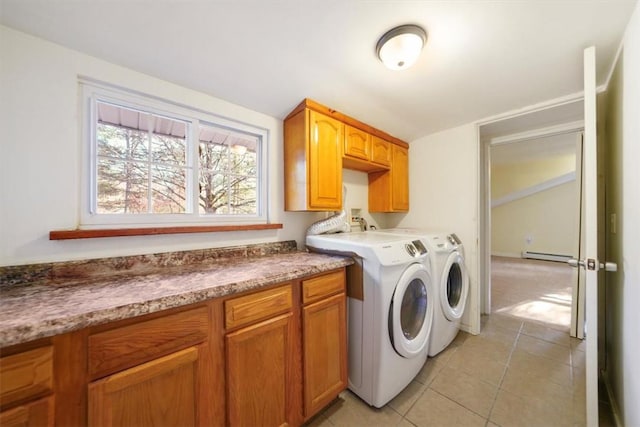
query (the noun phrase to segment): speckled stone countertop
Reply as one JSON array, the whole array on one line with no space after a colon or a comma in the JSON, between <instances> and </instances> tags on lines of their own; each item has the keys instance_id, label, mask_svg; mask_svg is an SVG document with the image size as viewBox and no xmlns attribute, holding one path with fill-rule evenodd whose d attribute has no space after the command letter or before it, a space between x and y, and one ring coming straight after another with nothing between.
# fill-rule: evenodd
<instances>
[{"instance_id":1,"label":"speckled stone countertop","mask_svg":"<svg viewBox=\"0 0 640 427\"><path fill-rule=\"evenodd\" d=\"M350 265L353 261L346 257L295 251L295 242L280 242L281 247L274 250L268 244L262 245L263 250L256 251L254 247L232 248L217 250L181 252L180 256L160 254L99 260L40 265L36 267L0 267L0 348L91 326L181 306L266 286Z\"/></svg>"}]
</instances>

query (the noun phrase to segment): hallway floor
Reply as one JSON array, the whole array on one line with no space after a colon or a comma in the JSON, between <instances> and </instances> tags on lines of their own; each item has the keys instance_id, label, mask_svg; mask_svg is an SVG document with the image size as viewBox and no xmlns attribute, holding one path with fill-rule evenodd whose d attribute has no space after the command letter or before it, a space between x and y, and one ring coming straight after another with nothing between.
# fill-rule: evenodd
<instances>
[{"instance_id":1,"label":"hallway floor","mask_svg":"<svg viewBox=\"0 0 640 427\"><path fill-rule=\"evenodd\" d=\"M337 400L310 422L311 426L515 426L584 426L585 422L584 342L569 337L571 285L566 280L572 275L565 265L557 263L523 260L510 263L508 259L496 258L493 265L494 309L491 316L483 316L481 335L475 336L461 332L453 343L436 357L429 359L417 377L402 393L381 409L372 408L349 391L343 392ZM601 426L614 425L606 408L601 403ZM551 270L558 270L557 276Z\"/></svg>"}]
</instances>

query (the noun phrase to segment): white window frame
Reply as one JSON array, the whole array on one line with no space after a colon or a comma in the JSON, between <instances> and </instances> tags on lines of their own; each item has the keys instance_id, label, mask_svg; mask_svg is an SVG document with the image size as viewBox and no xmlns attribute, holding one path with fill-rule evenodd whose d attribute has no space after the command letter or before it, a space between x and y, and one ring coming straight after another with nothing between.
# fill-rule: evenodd
<instances>
[{"instance_id":1,"label":"white window frame","mask_svg":"<svg viewBox=\"0 0 640 427\"><path fill-rule=\"evenodd\" d=\"M201 225L231 225L264 224L268 223L268 176L267 166L269 137L269 130L264 128L149 95L83 78L79 78L80 87L82 126L82 166L80 206L80 229ZM186 201L186 212L178 214L100 214L94 211L97 205L97 143L95 123L98 102L106 102L188 122L188 135L186 162L187 166ZM256 215L199 214L199 197L198 131L200 124L221 127L256 137L258 141L256 150L257 162Z\"/></svg>"}]
</instances>

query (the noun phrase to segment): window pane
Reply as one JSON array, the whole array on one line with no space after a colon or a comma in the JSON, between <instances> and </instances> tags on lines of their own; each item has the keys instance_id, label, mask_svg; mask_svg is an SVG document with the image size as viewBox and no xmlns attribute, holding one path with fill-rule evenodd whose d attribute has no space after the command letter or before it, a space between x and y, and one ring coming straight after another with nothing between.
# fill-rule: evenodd
<instances>
[{"instance_id":1,"label":"window pane","mask_svg":"<svg viewBox=\"0 0 640 427\"><path fill-rule=\"evenodd\" d=\"M200 141L200 189L201 213L237 215L257 215L258 185L258 144L260 140L255 136L237 131L211 125L200 127L199 137ZM217 178L218 174L223 174L226 178Z\"/></svg>"},{"instance_id":2,"label":"window pane","mask_svg":"<svg viewBox=\"0 0 640 427\"><path fill-rule=\"evenodd\" d=\"M124 159L145 160L148 158L148 145L147 147L148 137L147 132L120 127L111 124L99 123L96 129L96 133L99 156Z\"/></svg>"},{"instance_id":3,"label":"window pane","mask_svg":"<svg viewBox=\"0 0 640 427\"><path fill-rule=\"evenodd\" d=\"M257 208L263 205L263 177L265 160L262 156L268 130L218 116L214 113L210 115L184 106L137 94L129 97L124 90L113 92L105 87L95 87L83 82L84 105L91 107L84 112L93 119L90 129L86 130L88 150L93 156L85 169L94 174L88 177L91 189L84 197L81 222L89 224L161 224L174 222L213 223L220 221L233 222L228 216L257 216L260 221L266 220L266 212Z\"/></svg>"},{"instance_id":4,"label":"window pane","mask_svg":"<svg viewBox=\"0 0 640 427\"><path fill-rule=\"evenodd\" d=\"M200 193L199 212L202 214L228 214L228 209L227 176L220 174L210 173L205 171L201 171L200 176Z\"/></svg>"},{"instance_id":5,"label":"window pane","mask_svg":"<svg viewBox=\"0 0 640 427\"><path fill-rule=\"evenodd\" d=\"M153 213L159 213L163 214L170 213L184 213L186 210L186 173L185 169L160 166L154 166L152 172L153 202Z\"/></svg>"},{"instance_id":6,"label":"window pane","mask_svg":"<svg viewBox=\"0 0 640 427\"><path fill-rule=\"evenodd\" d=\"M204 143L200 142L199 148L200 168L209 171L218 171L223 172L227 170L228 160L228 155L229 147L223 144L209 143Z\"/></svg>"},{"instance_id":7,"label":"window pane","mask_svg":"<svg viewBox=\"0 0 640 427\"><path fill-rule=\"evenodd\" d=\"M152 137L151 145L152 149L152 161L168 164L181 165L186 165L186 141L180 138L165 136L154 134Z\"/></svg>"},{"instance_id":8,"label":"window pane","mask_svg":"<svg viewBox=\"0 0 640 427\"><path fill-rule=\"evenodd\" d=\"M142 164L134 162L127 162L104 159L100 159L98 163L97 192L98 196L97 201L97 213L146 213L148 208L148 198L147 171Z\"/></svg>"},{"instance_id":9,"label":"window pane","mask_svg":"<svg viewBox=\"0 0 640 427\"><path fill-rule=\"evenodd\" d=\"M248 151L241 153L234 153L234 149L231 149L231 170L230 172L238 174L256 176L257 153L254 151Z\"/></svg>"},{"instance_id":10,"label":"window pane","mask_svg":"<svg viewBox=\"0 0 640 427\"><path fill-rule=\"evenodd\" d=\"M236 176L232 181L229 198L230 202L230 214L237 214L244 215L257 213L256 200L256 189L257 187L255 178L244 177Z\"/></svg>"}]
</instances>

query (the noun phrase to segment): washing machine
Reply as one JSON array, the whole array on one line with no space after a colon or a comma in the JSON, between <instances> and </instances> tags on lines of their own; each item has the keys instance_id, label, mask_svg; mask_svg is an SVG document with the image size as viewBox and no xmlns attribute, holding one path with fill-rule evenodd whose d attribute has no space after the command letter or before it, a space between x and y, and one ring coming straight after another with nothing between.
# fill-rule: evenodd
<instances>
[{"instance_id":1,"label":"washing machine","mask_svg":"<svg viewBox=\"0 0 640 427\"><path fill-rule=\"evenodd\" d=\"M420 237L395 235L373 232L361 232L324 235L306 236L308 250L347 255L354 258L355 264L350 267L348 305L348 388L370 405L380 408L403 390L415 377L426 362L436 302L430 268L429 252L424 241Z\"/></svg>"},{"instance_id":2,"label":"washing machine","mask_svg":"<svg viewBox=\"0 0 640 427\"><path fill-rule=\"evenodd\" d=\"M428 354L430 356L434 356L441 352L455 339L460 328L461 318L465 310L469 288L469 278L464 258L464 248L462 243L455 233L431 233L425 230L406 228L378 230L379 232L402 236L411 236L418 237L425 241L431 257L432 275L435 284L435 291L436 297L439 302L434 309L434 319Z\"/></svg>"}]
</instances>

